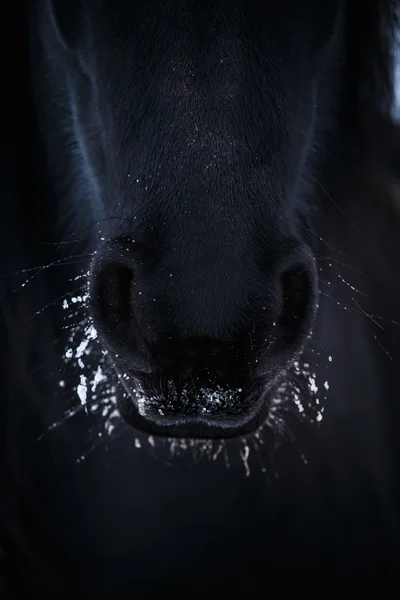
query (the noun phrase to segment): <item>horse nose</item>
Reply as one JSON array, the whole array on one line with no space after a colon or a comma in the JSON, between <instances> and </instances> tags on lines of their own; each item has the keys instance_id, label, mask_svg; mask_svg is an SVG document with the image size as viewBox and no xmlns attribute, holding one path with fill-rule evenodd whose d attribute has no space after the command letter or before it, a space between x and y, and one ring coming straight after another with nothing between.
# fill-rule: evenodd
<instances>
[{"instance_id":1,"label":"horse nose","mask_svg":"<svg viewBox=\"0 0 400 600\"><path fill-rule=\"evenodd\" d=\"M141 278L134 254L117 243L111 243L99 254L92 266L90 282L90 297L93 320L100 337L108 348L124 364L124 369L153 387L147 413L157 412L157 419L191 418L203 414L205 403L201 399L206 389L209 399L213 394L224 398L223 402L213 402L207 409L208 418L219 418L223 412L240 416L247 410L247 398L253 382L273 378L297 356L312 328L316 310L316 272L314 261L307 248L298 244L295 249L282 255L279 260L260 277L260 284L253 289L247 284L246 300L237 301L234 290L224 296L227 303L219 309L229 315L229 319L220 319L218 326L208 318L204 302L205 294L212 295L212 290L198 289L184 298L173 282L164 280L155 273L146 280ZM161 292L167 284L168 295ZM227 285L222 279L220 286Z\"/></svg>"}]
</instances>

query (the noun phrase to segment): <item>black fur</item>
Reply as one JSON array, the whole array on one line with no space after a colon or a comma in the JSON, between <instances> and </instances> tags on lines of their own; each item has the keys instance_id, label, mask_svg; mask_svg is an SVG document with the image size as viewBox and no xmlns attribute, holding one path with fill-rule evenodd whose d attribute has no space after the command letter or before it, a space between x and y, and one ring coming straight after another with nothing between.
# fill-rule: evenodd
<instances>
[{"instance_id":1,"label":"black fur","mask_svg":"<svg viewBox=\"0 0 400 600\"><path fill-rule=\"evenodd\" d=\"M5 65L6 101L2 114L1 329L2 382L1 535L9 593L35 599L47 587L60 597L142 598L169 593L199 597L212 591L231 597L281 593L321 597L344 583L395 585L399 564L398 400L400 253L398 242L400 200L399 131L393 120L393 42L399 3L385 0L211 1L39 0L9 8L15 39L13 60Z\"/></svg>"}]
</instances>

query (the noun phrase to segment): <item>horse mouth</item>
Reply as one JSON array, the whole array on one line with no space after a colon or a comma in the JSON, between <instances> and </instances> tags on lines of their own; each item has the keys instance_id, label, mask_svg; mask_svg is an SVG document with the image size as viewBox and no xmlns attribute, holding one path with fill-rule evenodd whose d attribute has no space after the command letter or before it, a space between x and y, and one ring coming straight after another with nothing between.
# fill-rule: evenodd
<instances>
[{"instance_id":1,"label":"horse mouth","mask_svg":"<svg viewBox=\"0 0 400 600\"><path fill-rule=\"evenodd\" d=\"M125 423L136 430L149 435L167 438L206 439L226 439L239 438L253 434L266 422L270 409L270 385L266 385L254 392L245 410L238 412L223 409L210 412L206 410L198 411L194 414L183 409L171 411L160 409L158 405L152 409L148 394L139 386L133 386L124 381L124 393L119 395L117 402L119 412Z\"/></svg>"}]
</instances>

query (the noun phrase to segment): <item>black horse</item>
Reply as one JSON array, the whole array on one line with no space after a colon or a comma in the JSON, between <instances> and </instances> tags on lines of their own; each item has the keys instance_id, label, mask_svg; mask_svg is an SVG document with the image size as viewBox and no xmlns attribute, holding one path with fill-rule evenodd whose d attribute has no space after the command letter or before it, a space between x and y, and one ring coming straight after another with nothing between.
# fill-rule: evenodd
<instances>
[{"instance_id":1,"label":"black horse","mask_svg":"<svg viewBox=\"0 0 400 600\"><path fill-rule=\"evenodd\" d=\"M337 584L394 583L400 566L399 412L397 367L400 363L400 135L394 119L398 2L386 0L203 0L37 0L8 7L13 44L4 47L2 131L1 308L1 541L7 594L35 598L49 588L59 597L145 598L167 593L201 597L210 591L232 596L278 593L323 597Z\"/></svg>"}]
</instances>

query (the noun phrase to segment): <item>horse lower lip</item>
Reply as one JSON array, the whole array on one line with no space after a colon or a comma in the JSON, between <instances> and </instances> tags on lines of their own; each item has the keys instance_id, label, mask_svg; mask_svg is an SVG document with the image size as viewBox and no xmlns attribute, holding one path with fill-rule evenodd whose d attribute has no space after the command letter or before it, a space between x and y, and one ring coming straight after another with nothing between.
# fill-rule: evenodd
<instances>
[{"instance_id":1,"label":"horse lower lip","mask_svg":"<svg viewBox=\"0 0 400 600\"><path fill-rule=\"evenodd\" d=\"M222 424L210 423L203 419L192 419L172 424L162 425L149 420L141 416L137 410L136 406L132 403L128 419L124 416L125 420L129 419L129 423L133 428L152 435L167 438L213 439L222 439L237 438L254 433L261 426L265 419L255 419L251 422L241 427L228 427ZM119 410L124 415L125 410Z\"/></svg>"},{"instance_id":2,"label":"horse lower lip","mask_svg":"<svg viewBox=\"0 0 400 600\"><path fill-rule=\"evenodd\" d=\"M140 401L145 402L145 396L139 399L125 380L124 385L126 396L118 401L120 413L128 425L136 429L152 435L163 437L202 439L219 439L236 438L255 433L266 421L269 410L269 403L266 397L268 392L266 391L259 396L256 408L249 414L247 419L239 423L233 423L229 418L222 415L217 419L201 415L190 417L172 419L168 422L154 415L148 416L140 405Z\"/></svg>"}]
</instances>

